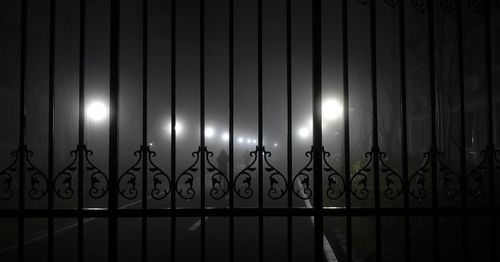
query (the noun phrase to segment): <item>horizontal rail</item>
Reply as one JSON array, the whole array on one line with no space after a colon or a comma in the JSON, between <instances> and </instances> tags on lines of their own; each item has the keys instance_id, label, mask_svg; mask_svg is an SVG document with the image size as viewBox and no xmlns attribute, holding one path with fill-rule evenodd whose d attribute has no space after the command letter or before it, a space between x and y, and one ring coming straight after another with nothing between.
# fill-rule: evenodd
<instances>
[{"instance_id":1,"label":"horizontal rail","mask_svg":"<svg viewBox=\"0 0 500 262\"><path fill-rule=\"evenodd\" d=\"M108 217L112 216L123 217L178 217L219 216L247 216L251 217L264 216L314 216L318 211L320 215L327 216L401 216L408 215L413 216L440 215L444 216L461 215L477 215L500 214L500 207L452 207L435 209L430 207L405 209L406 208L353 208L347 209L342 207L330 208L325 208L318 210L310 208L265 208L261 209L257 208L211 208L207 207L206 209L181 208L173 209L149 209L145 210L137 209L131 209L111 210L102 208L90 208L81 210L61 209L48 210L42 209L19 210L13 209L6 209L0 210L0 216L5 218L22 216L27 217L46 217L49 215L56 217Z\"/></svg>"}]
</instances>

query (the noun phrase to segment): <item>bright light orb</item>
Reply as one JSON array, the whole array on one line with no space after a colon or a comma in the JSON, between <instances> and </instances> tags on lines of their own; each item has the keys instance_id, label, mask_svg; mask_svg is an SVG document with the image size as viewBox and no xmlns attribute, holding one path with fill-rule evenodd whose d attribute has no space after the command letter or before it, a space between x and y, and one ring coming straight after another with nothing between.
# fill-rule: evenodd
<instances>
[{"instance_id":1,"label":"bright light orb","mask_svg":"<svg viewBox=\"0 0 500 262\"><path fill-rule=\"evenodd\" d=\"M207 138L211 138L213 137L215 133L214 129L210 127L206 127L205 130L205 137Z\"/></svg>"},{"instance_id":2,"label":"bright light orb","mask_svg":"<svg viewBox=\"0 0 500 262\"><path fill-rule=\"evenodd\" d=\"M181 123L177 122L175 127L176 133L176 135L178 135L182 133L183 129L183 127ZM170 122L167 127L163 128L169 132L170 135L172 132L172 126Z\"/></svg>"},{"instance_id":3,"label":"bright light orb","mask_svg":"<svg viewBox=\"0 0 500 262\"><path fill-rule=\"evenodd\" d=\"M278 144L276 143L274 143L274 147L278 147Z\"/></svg>"},{"instance_id":4,"label":"bright light orb","mask_svg":"<svg viewBox=\"0 0 500 262\"><path fill-rule=\"evenodd\" d=\"M338 101L333 99L330 99L323 102L322 109L322 114L324 119L329 120L334 120L340 117L343 111L343 107L342 106Z\"/></svg>"},{"instance_id":5,"label":"bright light orb","mask_svg":"<svg viewBox=\"0 0 500 262\"><path fill-rule=\"evenodd\" d=\"M230 133L223 133L222 136L222 140L224 141L228 141L230 137L229 134Z\"/></svg>"},{"instance_id":6,"label":"bright light orb","mask_svg":"<svg viewBox=\"0 0 500 262\"><path fill-rule=\"evenodd\" d=\"M250 139L248 139L246 140L247 144L249 144L253 141Z\"/></svg>"},{"instance_id":7,"label":"bright light orb","mask_svg":"<svg viewBox=\"0 0 500 262\"><path fill-rule=\"evenodd\" d=\"M257 144L257 140L255 139L254 139L251 141L255 144Z\"/></svg>"},{"instance_id":8,"label":"bright light orb","mask_svg":"<svg viewBox=\"0 0 500 262\"><path fill-rule=\"evenodd\" d=\"M99 122L105 119L108 115L108 108L106 104L102 102L98 101L97 101L90 103L87 107L86 113L89 119L93 120L94 121Z\"/></svg>"},{"instance_id":9,"label":"bright light orb","mask_svg":"<svg viewBox=\"0 0 500 262\"><path fill-rule=\"evenodd\" d=\"M244 141L245 140L241 137L238 138L238 143L243 143Z\"/></svg>"},{"instance_id":10,"label":"bright light orb","mask_svg":"<svg viewBox=\"0 0 500 262\"><path fill-rule=\"evenodd\" d=\"M308 128L304 127L301 127L298 131L298 133L299 137L304 139L308 137L309 137L310 132Z\"/></svg>"}]
</instances>

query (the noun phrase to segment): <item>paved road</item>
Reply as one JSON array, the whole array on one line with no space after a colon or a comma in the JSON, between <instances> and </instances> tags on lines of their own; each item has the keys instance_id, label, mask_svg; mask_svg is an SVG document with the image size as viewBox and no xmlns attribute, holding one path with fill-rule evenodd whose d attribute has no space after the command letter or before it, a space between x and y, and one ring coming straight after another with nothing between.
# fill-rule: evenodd
<instances>
[{"instance_id":1,"label":"paved road","mask_svg":"<svg viewBox=\"0 0 500 262\"><path fill-rule=\"evenodd\" d=\"M176 230L176 247L177 261L200 261L200 218L178 218ZM235 261L258 261L258 217L236 217L235 222ZM84 225L84 255L85 261L99 262L107 260L107 218L86 218ZM206 261L228 261L229 218L209 217L206 221ZM266 261L286 261L286 231L287 221L285 217L264 218L264 256ZM118 221L119 261L140 261L141 220L134 218L123 218ZM148 252L150 261L168 261L170 257L170 218L148 218ZM295 261L310 261L313 257L313 226L312 219L308 217L295 217L293 221L293 256ZM76 246L77 228L75 223L56 228L55 237L55 253L56 261L76 261ZM47 238L44 233L35 238L27 239L25 248L26 256L26 261L46 261ZM16 261L17 248L13 246L0 252L0 262ZM336 260L329 243L333 240L325 236L324 245L328 262ZM196 207L200 200L196 198L188 202L180 202L178 206ZM122 208L140 208L141 200L122 204ZM152 208L161 208L164 202L149 199L148 205ZM306 207L311 204L307 202L294 197L294 206L301 207ZM267 199L263 205L267 206L275 206L277 202ZM236 201L236 206L243 205L245 201ZM220 200L218 205L222 205L225 200ZM199 181L195 181L195 188L199 185ZM217 205L215 202L206 205Z\"/></svg>"}]
</instances>

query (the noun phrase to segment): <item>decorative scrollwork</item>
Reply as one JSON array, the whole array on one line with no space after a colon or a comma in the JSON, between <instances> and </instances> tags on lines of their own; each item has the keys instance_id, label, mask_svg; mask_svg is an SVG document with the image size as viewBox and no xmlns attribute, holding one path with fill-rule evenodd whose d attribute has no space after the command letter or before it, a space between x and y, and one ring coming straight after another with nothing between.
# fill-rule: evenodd
<instances>
[{"instance_id":1,"label":"decorative scrollwork","mask_svg":"<svg viewBox=\"0 0 500 262\"><path fill-rule=\"evenodd\" d=\"M72 198L74 194L73 183L73 177L77 175L77 169L78 171L77 162L79 157L83 157L83 167L90 173L91 185L89 192L90 197L94 199L100 199L109 191L109 181L106 175L98 168L94 165L90 159L90 156L93 155L93 151L87 149L86 145L78 145L75 150L70 151L70 155L74 157L71 162L61 171L54 177L54 193L60 198L64 200L68 200ZM61 184L64 188L59 188Z\"/></svg>"},{"instance_id":2,"label":"decorative scrollwork","mask_svg":"<svg viewBox=\"0 0 500 262\"><path fill-rule=\"evenodd\" d=\"M165 198L171 191L171 181L168 175L155 164L151 159L156 156L156 152L152 151L148 145L147 149L148 161L148 170L153 173L153 188L151 191L151 197L156 200L160 200Z\"/></svg>"},{"instance_id":3,"label":"decorative scrollwork","mask_svg":"<svg viewBox=\"0 0 500 262\"><path fill-rule=\"evenodd\" d=\"M255 164L257 160L259 149L257 146L256 149L250 152L250 157L253 157L251 163L242 170L236 175L234 179L233 186L235 192L240 198L245 199L250 199L253 195L253 190L251 186L252 173L254 173L256 169Z\"/></svg>"},{"instance_id":4,"label":"decorative scrollwork","mask_svg":"<svg viewBox=\"0 0 500 262\"><path fill-rule=\"evenodd\" d=\"M214 166L210 160L213 157L214 153L210 151L208 151L207 147L204 147L205 153L206 162L208 163L207 170L211 175L211 185L212 187L210 191L210 195L213 199L218 200L223 198L229 191L229 181L227 177L221 170Z\"/></svg>"},{"instance_id":5,"label":"decorative scrollwork","mask_svg":"<svg viewBox=\"0 0 500 262\"><path fill-rule=\"evenodd\" d=\"M469 8L474 12L476 13L480 13L482 12L484 8L483 1L481 0L469 0L468 3Z\"/></svg>"},{"instance_id":6,"label":"decorative scrollwork","mask_svg":"<svg viewBox=\"0 0 500 262\"><path fill-rule=\"evenodd\" d=\"M322 148L322 156L324 165L322 170L327 174L328 180L328 188L326 192L328 198L332 200L338 200L345 192L345 181L341 174L330 165L327 160L331 155L330 152L325 151L323 146Z\"/></svg>"},{"instance_id":7,"label":"decorative scrollwork","mask_svg":"<svg viewBox=\"0 0 500 262\"><path fill-rule=\"evenodd\" d=\"M408 184L409 182L408 188L410 196L419 201L421 201L426 198L427 192L425 188L426 177L430 172L430 168L429 168L431 156L431 151L423 153L424 162L420 168L414 173L409 177Z\"/></svg>"},{"instance_id":8,"label":"decorative scrollwork","mask_svg":"<svg viewBox=\"0 0 500 262\"><path fill-rule=\"evenodd\" d=\"M390 6L393 7L397 6L399 4L400 0L384 0L385 3Z\"/></svg>"},{"instance_id":9,"label":"decorative scrollwork","mask_svg":"<svg viewBox=\"0 0 500 262\"><path fill-rule=\"evenodd\" d=\"M411 2L414 9L418 11L420 13L424 13L427 8L427 4L428 4L426 0L412 0Z\"/></svg>"},{"instance_id":10,"label":"decorative scrollwork","mask_svg":"<svg viewBox=\"0 0 500 262\"><path fill-rule=\"evenodd\" d=\"M28 150L26 146L22 146L22 150L24 150L24 154L27 165L26 164L27 173L30 178L30 188L28 192L29 197L34 200L39 200L43 198L47 194L48 180L45 174L40 170L32 163L31 158L34 154L33 151Z\"/></svg>"},{"instance_id":11,"label":"decorative scrollwork","mask_svg":"<svg viewBox=\"0 0 500 262\"><path fill-rule=\"evenodd\" d=\"M379 152L380 172L385 176L385 180L386 188L384 192L385 197L390 200L394 200L398 198L402 194L404 186L403 185L403 181L400 175L395 171L388 166L384 161L384 159L387 159L387 154L384 152Z\"/></svg>"},{"instance_id":12,"label":"decorative scrollwork","mask_svg":"<svg viewBox=\"0 0 500 262\"><path fill-rule=\"evenodd\" d=\"M441 0L440 3L441 8L446 12L451 14L451 13L455 12L456 8L457 8L456 1L457 0Z\"/></svg>"},{"instance_id":13,"label":"decorative scrollwork","mask_svg":"<svg viewBox=\"0 0 500 262\"><path fill-rule=\"evenodd\" d=\"M77 146L77 149L70 151L70 155L74 157L73 158L69 165L68 165L61 171L55 176L53 188L56 195L57 196L62 199L67 200L71 199L74 194L73 183L73 176L76 176L75 172L77 171L76 163L78 159L79 150L81 149L80 146ZM59 185L63 185L63 188L60 188Z\"/></svg>"},{"instance_id":14,"label":"decorative scrollwork","mask_svg":"<svg viewBox=\"0 0 500 262\"><path fill-rule=\"evenodd\" d=\"M368 186L368 174L372 171L371 167L373 159L373 151L365 153L365 158L369 158L368 159L364 166L351 177L350 184L352 194L356 199L363 200L367 199L369 195Z\"/></svg>"},{"instance_id":15,"label":"decorative scrollwork","mask_svg":"<svg viewBox=\"0 0 500 262\"><path fill-rule=\"evenodd\" d=\"M14 158L14 159L10 165L6 168L4 170L0 171L0 200L8 200L12 199L13 195L14 195L12 189L12 177L14 173L18 171L18 167L19 155L18 151L14 151L10 153Z\"/></svg>"},{"instance_id":16,"label":"decorative scrollwork","mask_svg":"<svg viewBox=\"0 0 500 262\"><path fill-rule=\"evenodd\" d=\"M265 150L265 147L263 147L262 150L264 154L264 160L265 168L264 166L265 171L269 172L270 187L268 191L268 195L271 199L276 200L282 198L286 193L288 189L288 185L287 182L286 177L269 162L268 158L272 156L271 152Z\"/></svg>"},{"instance_id":17,"label":"decorative scrollwork","mask_svg":"<svg viewBox=\"0 0 500 262\"><path fill-rule=\"evenodd\" d=\"M459 194L460 190L460 182L459 175L445 165L442 159L444 152L439 151L435 149L431 149L430 151L424 153L423 155L425 159L424 164L415 173L410 176L409 181L409 194L418 201L422 201L426 197L427 193L426 188L425 190L426 175L430 173L430 169L429 166L431 158L436 153L437 167L439 174L442 174L443 182L443 187L441 193L446 198L454 198Z\"/></svg>"},{"instance_id":18,"label":"decorative scrollwork","mask_svg":"<svg viewBox=\"0 0 500 262\"><path fill-rule=\"evenodd\" d=\"M121 175L118 180L118 191L120 195L128 200L134 200L138 195L138 191L136 185L137 173L141 172L142 162L144 147L140 146L139 150L135 151L134 154L137 158L136 162Z\"/></svg>"},{"instance_id":19,"label":"decorative scrollwork","mask_svg":"<svg viewBox=\"0 0 500 262\"><path fill-rule=\"evenodd\" d=\"M372 170L372 166L374 161L373 158L377 155L377 160L379 164L380 174L383 178L385 182L385 186L384 195L388 200L395 200L402 194L404 186L403 180L399 174L385 163L384 160L388 158L387 153L383 152L376 148L374 148L369 152L365 153L365 158L369 158L368 159L363 167L351 177L351 191L355 198L362 200L367 199L369 195L368 186L368 178L369 174Z\"/></svg>"},{"instance_id":20,"label":"decorative scrollwork","mask_svg":"<svg viewBox=\"0 0 500 262\"><path fill-rule=\"evenodd\" d=\"M46 175L39 169L35 166L31 160L31 158L34 154L34 152L28 149L26 145L20 145L16 151L11 152L11 154L14 158L13 162L5 169L0 172L0 200L8 200L13 197L12 184L12 177L14 173L19 171L19 162L22 157L26 164L26 176L28 176L30 180L30 187L28 191L28 196L33 200L39 200L46 196L48 192L48 184L49 182Z\"/></svg>"},{"instance_id":21,"label":"decorative scrollwork","mask_svg":"<svg viewBox=\"0 0 500 262\"><path fill-rule=\"evenodd\" d=\"M312 195L312 191L310 187L310 174L313 170L312 164L313 160L313 149L311 146L311 149L305 153L306 157L309 158L307 163L295 176L292 182L292 186L293 192L297 197L303 200L309 199Z\"/></svg>"},{"instance_id":22,"label":"decorative scrollwork","mask_svg":"<svg viewBox=\"0 0 500 262\"><path fill-rule=\"evenodd\" d=\"M195 191L193 187L194 178L193 173L197 172L199 169L197 166L198 162L200 161L201 147L198 147L198 150L192 153L192 155L195 159L195 162L180 174L176 181L175 185L176 191L180 196L183 200L189 200L193 199L195 195Z\"/></svg>"},{"instance_id":23,"label":"decorative scrollwork","mask_svg":"<svg viewBox=\"0 0 500 262\"><path fill-rule=\"evenodd\" d=\"M442 191L442 195L446 198L453 198L457 196L459 194L460 190L460 180L459 175L449 168L443 163L442 157L444 156L444 152L438 151L437 153L437 157L438 169L443 175L443 179L444 185Z\"/></svg>"},{"instance_id":24,"label":"decorative scrollwork","mask_svg":"<svg viewBox=\"0 0 500 262\"><path fill-rule=\"evenodd\" d=\"M487 149L481 151L479 155L484 157L479 164L471 170L467 176L466 180L468 189L467 190L471 195L477 198L481 197L484 192L483 178L486 174L488 169L488 161L494 152L493 149L488 147Z\"/></svg>"},{"instance_id":25,"label":"decorative scrollwork","mask_svg":"<svg viewBox=\"0 0 500 262\"><path fill-rule=\"evenodd\" d=\"M90 156L93 155L93 151L87 149L84 144L82 147L82 152L84 156L85 168L89 173L90 171L91 186L89 189L89 194L91 198L95 199L99 199L106 195L109 189L109 181L107 176L98 168L90 160Z\"/></svg>"}]
</instances>

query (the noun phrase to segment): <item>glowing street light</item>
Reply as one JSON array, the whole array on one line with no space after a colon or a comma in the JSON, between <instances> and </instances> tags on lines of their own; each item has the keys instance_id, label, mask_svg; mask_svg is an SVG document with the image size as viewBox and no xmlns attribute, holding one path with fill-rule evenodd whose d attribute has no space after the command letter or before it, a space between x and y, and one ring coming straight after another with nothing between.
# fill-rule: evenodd
<instances>
[{"instance_id":1,"label":"glowing street light","mask_svg":"<svg viewBox=\"0 0 500 262\"><path fill-rule=\"evenodd\" d=\"M99 122L103 120L107 117L109 112L106 104L102 102L98 101L94 101L89 104L86 109L86 114L89 119L94 121Z\"/></svg>"},{"instance_id":2,"label":"glowing street light","mask_svg":"<svg viewBox=\"0 0 500 262\"><path fill-rule=\"evenodd\" d=\"M210 138L214 136L215 133L214 129L210 127L206 127L205 130L205 136L206 138Z\"/></svg>"},{"instance_id":3,"label":"glowing street light","mask_svg":"<svg viewBox=\"0 0 500 262\"><path fill-rule=\"evenodd\" d=\"M308 137L309 137L310 132L308 128L306 127L302 127L298 130L298 134L300 138L304 139Z\"/></svg>"},{"instance_id":4,"label":"glowing street light","mask_svg":"<svg viewBox=\"0 0 500 262\"><path fill-rule=\"evenodd\" d=\"M175 126L176 134L177 135L181 134L183 130L183 125L179 122L177 121ZM168 131L170 135L172 132L172 127L170 122L164 129Z\"/></svg>"},{"instance_id":5,"label":"glowing street light","mask_svg":"<svg viewBox=\"0 0 500 262\"><path fill-rule=\"evenodd\" d=\"M342 106L337 100L333 99L327 99L329 100L324 101L322 105L322 114L324 119L329 120L334 120L340 117L343 111L343 107Z\"/></svg>"},{"instance_id":6,"label":"glowing street light","mask_svg":"<svg viewBox=\"0 0 500 262\"><path fill-rule=\"evenodd\" d=\"M238 143L240 143L240 144L244 142L244 139L241 137L238 138Z\"/></svg>"},{"instance_id":7,"label":"glowing street light","mask_svg":"<svg viewBox=\"0 0 500 262\"><path fill-rule=\"evenodd\" d=\"M222 140L225 141L229 141L230 135L229 137L229 133L223 133L222 136Z\"/></svg>"}]
</instances>

